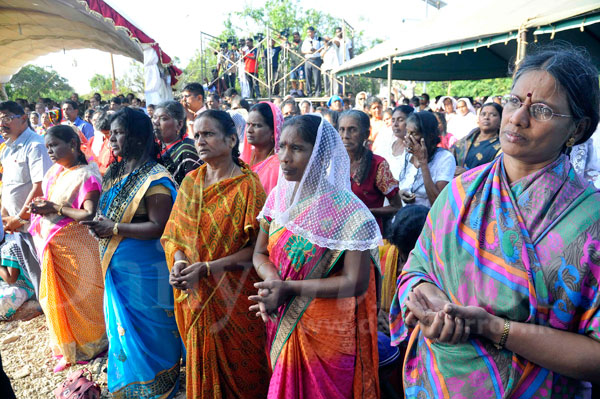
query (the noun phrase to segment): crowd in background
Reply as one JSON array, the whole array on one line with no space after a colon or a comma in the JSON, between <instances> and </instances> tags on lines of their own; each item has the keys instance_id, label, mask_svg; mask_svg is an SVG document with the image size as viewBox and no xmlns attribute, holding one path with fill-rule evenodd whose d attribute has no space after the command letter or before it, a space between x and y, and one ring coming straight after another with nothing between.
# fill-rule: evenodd
<instances>
[{"instance_id":1,"label":"crowd in background","mask_svg":"<svg viewBox=\"0 0 600 399\"><path fill-rule=\"evenodd\" d=\"M280 32L267 42L263 34L243 39L230 38L219 44L219 50L215 52L217 59L216 67L212 69L212 79L205 81L209 90L222 96L225 90L236 87L236 77L238 78L242 97L261 98L260 89L272 84L274 95L287 91L282 82L290 82L289 94L300 97L318 97L326 93L340 94L342 90L340 83L333 80L331 72L351 58L353 53L353 46L351 40L345 39L342 27L336 27L332 35L318 36L314 27L308 27L303 40L300 32L293 32L291 42L287 31ZM259 68L262 63L262 73L259 77Z\"/></svg>"},{"instance_id":2,"label":"crowd in background","mask_svg":"<svg viewBox=\"0 0 600 399\"><path fill-rule=\"evenodd\" d=\"M103 100L97 93L83 103L76 94L59 104L47 99L0 103L3 241L0 250L0 318L9 319L26 300L37 298L47 320L56 372L108 353L108 389L119 397L172 397L178 390L180 368L185 364L187 397L356 398L436 396L461 397L523 396L529 392L541 397L591 394L590 382L599 382L597 360L600 356L599 231L600 177L598 72L583 55L572 50L548 49L527 57L516 72L511 93L491 93L487 99L444 96L383 99L365 92L336 95L319 104L293 95L255 103L232 87L220 92L200 83L188 83L174 100L149 105L132 94ZM305 56L317 53L314 43Z\"/></svg>"}]
</instances>

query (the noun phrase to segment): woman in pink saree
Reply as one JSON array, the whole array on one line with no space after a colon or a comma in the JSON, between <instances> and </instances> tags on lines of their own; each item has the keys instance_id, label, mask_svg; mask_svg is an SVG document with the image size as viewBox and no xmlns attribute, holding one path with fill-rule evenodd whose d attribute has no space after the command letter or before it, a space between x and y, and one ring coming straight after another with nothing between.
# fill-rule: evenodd
<instances>
[{"instance_id":1,"label":"woman in pink saree","mask_svg":"<svg viewBox=\"0 0 600 399\"><path fill-rule=\"evenodd\" d=\"M259 293L249 298L258 304L251 307L267 323L267 349L273 371L268 394L268 399L342 399L379 397L377 335L377 288L380 276L377 249L382 240L377 222L366 206L352 193L348 179L350 162L339 135L329 122L314 115L304 115L291 119L283 130L279 154L282 172L278 184L272 191L259 217L261 227L254 252L253 261L257 272L264 281L254 284Z\"/></svg>"},{"instance_id":2,"label":"woman in pink saree","mask_svg":"<svg viewBox=\"0 0 600 399\"><path fill-rule=\"evenodd\" d=\"M279 161L277 156L279 139L283 123L283 115L278 107L270 102L261 102L251 107L248 117L242 150L240 158L250 166L252 171L257 173L267 195L277 184L279 172Z\"/></svg>"}]
</instances>

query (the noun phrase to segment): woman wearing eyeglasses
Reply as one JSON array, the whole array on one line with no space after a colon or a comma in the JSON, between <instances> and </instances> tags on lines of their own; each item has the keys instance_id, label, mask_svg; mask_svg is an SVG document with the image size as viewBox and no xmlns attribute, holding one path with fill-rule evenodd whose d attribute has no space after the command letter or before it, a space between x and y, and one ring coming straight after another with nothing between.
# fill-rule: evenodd
<instances>
[{"instance_id":1,"label":"woman wearing eyeglasses","mask_svg":"<svg viewBox=\"0 0 600 399\"><path fill-rule=\"evenodd\" d=\"M525 57L514 75L512 88L503 110L500 137L503 154L492 163L466 172L449 184L432 207L423 231L401 274L390 314L392 338L396 345L409 337L404 379L406 397L442 396L448 398L483 397L527 398L590 397L589 382L600 382L600 256L600 194L575 173L565 153L569 147L587 141L599 121L600 95L597 70L587 56L571 48L551 46Z\"/></svg>"}]
</instances>

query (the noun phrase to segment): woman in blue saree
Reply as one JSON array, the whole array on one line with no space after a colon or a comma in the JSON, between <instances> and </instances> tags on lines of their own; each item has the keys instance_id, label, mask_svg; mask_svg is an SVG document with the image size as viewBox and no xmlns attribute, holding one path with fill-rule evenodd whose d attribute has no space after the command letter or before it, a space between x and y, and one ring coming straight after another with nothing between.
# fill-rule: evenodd
<instances>
[{"instance_id":1,"label":"woman in blue saree","mask_svg":"<svg viewBox=\"0 0 600 399\"><path fill-rule=\"evenodd\" d=\"M98 214L94 221L86 222L92 234L100 238L100 253L105 281L104 309L109 343L108 368L108 387L114 398L171 398L177 393L181 352L181 343L174 315L173 295L168 280L169 273L159 239L162 234L176 195L176 187L170 174L163 166L157 163L158 149L153 139L152 125L149 118L141 112L125 108L114 115L111 124L110 146L115 157L120 160L109 167L103 181L103 191L99 201Z\"/></svg>"}]
</instances>

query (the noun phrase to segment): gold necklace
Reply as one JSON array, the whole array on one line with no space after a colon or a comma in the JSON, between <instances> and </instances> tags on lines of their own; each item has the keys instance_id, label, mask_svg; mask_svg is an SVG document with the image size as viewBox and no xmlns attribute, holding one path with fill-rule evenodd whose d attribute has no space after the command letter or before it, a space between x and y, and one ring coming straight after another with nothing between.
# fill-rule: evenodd
<instances>
[{"instance_id":1,"label":"gold necklace","mask_svg":"<svg viewBox=\"0 0 600 399\"><path fill-rule=\"evenodd\" d=\"M236 164L235 166L235 162L234 161L232 167L231 172L229 178L232 178L235 168Z\"/></svg>"},{"instance_id":2,"label":"gold necklace","mask_svg":"<svg viewBox=\"0 0 600 399\"><path fill-rule=\"evenodd\" d=\"M253 152L250 162L250 165L253 166L254 166L255 162L254 162L255 160L256 152ZM265 160L269 158L270 156L274 154L274 146L265 158Z\"/></svg>"}]
</instances>

